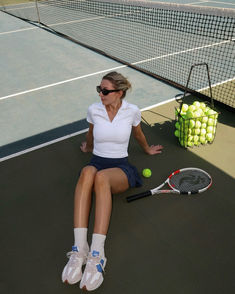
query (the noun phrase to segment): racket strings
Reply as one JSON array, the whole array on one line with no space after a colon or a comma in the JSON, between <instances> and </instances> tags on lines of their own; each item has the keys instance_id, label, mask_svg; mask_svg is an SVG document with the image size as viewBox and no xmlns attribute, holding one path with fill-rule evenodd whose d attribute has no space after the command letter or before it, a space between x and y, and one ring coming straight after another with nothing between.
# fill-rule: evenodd
<instances>
[{"instance_id":1,"label":"racket strings","mask_svg":"<svg viewBox=\"0 0 235 294\"><path fill-rule=\"evenodd\" d=\"M195 170L185 170L172 176L169 183L174 188L180 191L181 192L187 192L198 191L207 187L211 184L211 179L208 174L204 173L203 171Z\"/></svg>"}]
</instances>

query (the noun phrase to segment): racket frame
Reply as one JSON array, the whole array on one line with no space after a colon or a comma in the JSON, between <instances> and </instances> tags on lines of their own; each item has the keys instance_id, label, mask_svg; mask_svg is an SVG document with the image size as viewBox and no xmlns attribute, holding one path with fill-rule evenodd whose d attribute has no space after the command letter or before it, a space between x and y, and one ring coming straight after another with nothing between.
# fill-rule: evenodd
<instances>
[{"instance_id":1,"label":"racket frame","mask_svg":"<svg viewBox=\"0 0 235 294\"><path fill-rule=\"evenodd\" d=\"M201 193L207 190L212 184L212 179L210 175L208 173L201 169L200 168L188 167L189 168L185 168L179 169L171 173L168 177L162 184L155 188L145 192L130 196L126 198L128 202L130 202L144 197L153 195L158 194L165 194L169 193L190 195L193 194ZM197 190L193 190L188 192L186 191L180 191L170 184L170 180L174 175L187 170L197 170L207 175L210 180L210 184L205 187L201 189ZM160 189L166 184L168 184L169 188L171 188L171 190L169 189Z\"/></svg>"}]
</instances>

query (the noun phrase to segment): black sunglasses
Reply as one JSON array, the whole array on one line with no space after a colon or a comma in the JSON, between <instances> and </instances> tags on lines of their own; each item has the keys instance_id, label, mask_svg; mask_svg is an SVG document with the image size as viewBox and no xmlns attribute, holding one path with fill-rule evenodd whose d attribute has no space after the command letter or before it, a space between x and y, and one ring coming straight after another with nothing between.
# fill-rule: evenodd
<instances>
[{"instance_id":1,"label":"black sunglasses","mask_svg":"<svg viewBox=\"0 0 235 294\"><path fill-rule=\"evenodd\" d=\"M102 94L106 96L107 95L110 93L115 92L121 91L116 89L117 90L111 90L103 89L99 86L97 86L96 89L98 93L102 92Z\"/></svg>"}]
</instances>

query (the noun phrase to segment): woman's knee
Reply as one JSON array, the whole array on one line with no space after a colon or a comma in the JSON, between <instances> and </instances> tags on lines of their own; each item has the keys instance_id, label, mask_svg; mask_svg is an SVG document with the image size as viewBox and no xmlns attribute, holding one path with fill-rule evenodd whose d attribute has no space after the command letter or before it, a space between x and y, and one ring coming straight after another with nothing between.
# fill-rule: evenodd
<instances>
[{"instance_id":1,"label":"woman's knee","mask_svg":"<svg viewBox=\"0 0 235 294\"><path fill-rule=\"evenodd\" d=\"M129 184L128 179L126 175L122 170L114 168L110 169L109 169L98 171L95 176L94 185L94 189L98 191L99 188L105 188L110 190L112 194L115 194L120 193L125 191L129 188Z\"/></svg>"},{"instance_id":2,"label":"woman's knee","mask_svg":"<svg viewBox=\"0 0 235 294\"><path fill-rule=\"evenodd\" d=\"M94 185L95 183L95 189L98 186L104 185L108 185L109 187L109 176L108 176L106 171L104 170L100 170L102 171L98 171L95 176Z\"/></svg>"},{"instance_id":3,"label":"woman's knee","mask_svg":"<svg viewBox=\"0 0 235 294\"><path fill-rule=\"evenodd\" d=\"M87 181L90 180L94 180L95 175L97 171L97 169L93 166L85 166L81 171L80 175L79 180L83 180Z\"/></svg>"}]
</instances>

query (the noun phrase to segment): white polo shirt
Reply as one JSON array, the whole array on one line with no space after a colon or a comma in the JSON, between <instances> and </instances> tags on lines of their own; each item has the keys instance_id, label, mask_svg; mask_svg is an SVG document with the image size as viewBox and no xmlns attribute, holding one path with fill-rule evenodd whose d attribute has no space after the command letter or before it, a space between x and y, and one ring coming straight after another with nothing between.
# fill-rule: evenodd
<instances>
[{"instance_id":1,"label":"white polo shirt","mask_svg":"<svg viewBox=\"0 0 235 294\"><path fill-rule=\"evenodd\" d=\"M105 107L101 102L92 104L88 109L87 120L90 123L94 125L93 133L94 139L94 145L93 154L103 157L110 158L121 158L129 156L127 151L132 128L132 126L137 126L141 121L141 113L139 109L136 105L128 103L124 100L122 100L122 104L112 122L110 120L107 112Z\"/></svg>"}]
</instances>

